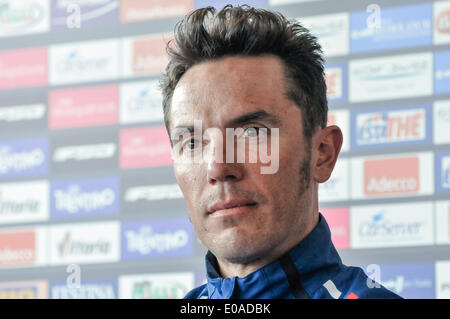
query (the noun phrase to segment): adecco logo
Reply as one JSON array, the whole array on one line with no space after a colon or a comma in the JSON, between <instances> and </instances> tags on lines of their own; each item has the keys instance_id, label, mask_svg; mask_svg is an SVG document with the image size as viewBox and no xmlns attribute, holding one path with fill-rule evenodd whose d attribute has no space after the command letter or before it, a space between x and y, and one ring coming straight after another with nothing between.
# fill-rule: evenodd
<instances>
[{"instance_id":1,"label":"adecco logo","mask_svg":"<svg viewBox=\"0 0 450 319\"><path fill-rule=\"evenodd\" d=\"M166 34L156 34L148 36L128 38L122 39L122 51L123 55L122 66L122 73L124 77L150 75L159 74L163 72L168 62L168 59L166 51L166 43L171 39L172 35Z\"/></svg>"},{"instance_id":2,"label":"adecco logo","mask_svg":"<svg viewBox=\"0 0 450 319\"><path fill-rule=\"evenodd\" d=\"M403 157L405 158L400 158L377 160L369 160L364 163L364 183L365 187L364 190L366 195L401 194L406 194L417 193L420 188L419 169L419 161L418 157Z\"/></svg>"},{"instance_id":3,"label":"adecco logo","mask_svg":"<svg viewBox=\"0 0 450 319\"><path fill-rule=\"evenodd\" d=\"M36 258L36 238L35 231L29 230L21 230L16 232L11 231L5 232L0 232L0 267L31 266L35 264Z\"/></svg>"},{"instance_id":4,"label":"adecco logo","mask_svg":"<svg viewBox=\"0 0 450 319\"><path fill-rule=\"evenodd\" d=\"M408 196L422 194L432 194L434 190L433 179L433 175L428 173L434 168L433 157L433 153L425 152L426 153L408 154L401 154L393 156L379 156L364 158L352 158L352 198L356 199L361 198L368 198L385 196Z\"/></svg>"},{"instance_id":5,"label":"adecco logo","mask_svg":"<svg viewBox=\"0 0 450 319\"><path fill-rule=\"evenodd\" d=\"M193 9L194 4L194 0L154 0L150 1L132 0L121 0L121 22L126 23L146 20L161 19L172 17L179 17L183 16Z\"/></svg>"},{"instance_id":6,"label":"adecco logo","mask_svg":"<svg viewBox=\"0 0 450 319\"><path fill-rule=\"evenodd\" d=\"M450 36L450 9L444 11L439 13L440 14L436 17L435 24L436 30L440 33L449 34Z\"/></svg>"},{"instance_id":7,"label":"adecco logo","mask_svg":"<svg viewBox=\"0 0 450 319\"><path fill-rule=\"evenodd\" d=\"M450 43L450 1L441 1L433 3L434 9L433 7L434 17L434 43L439 44Z\"/></svg>"}]
</instances>

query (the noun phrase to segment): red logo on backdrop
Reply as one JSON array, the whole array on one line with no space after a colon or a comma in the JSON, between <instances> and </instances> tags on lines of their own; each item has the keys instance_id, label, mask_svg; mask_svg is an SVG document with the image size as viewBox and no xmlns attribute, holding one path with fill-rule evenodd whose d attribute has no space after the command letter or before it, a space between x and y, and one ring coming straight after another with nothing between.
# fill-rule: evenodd
<instances>
[{"instance_id":1,"label":"red logo on backdrop","mask_svg":"<svg viewBox=\"0 0 450 319\"><path fill-rule=\"evenodd\" d=\"M120 9L121 7L121 22L127 23L128 22L132 22L155 19L161 19L171 17L180 17L185 15L194 8L194 0L148 0L144 1L140 0L121 0Z\"/></svg>"},{"instance_id":2,"label":"red logo on backdrop","mask_svg":"<svg viewBox=\"0 0 450 319\"><path fill-rule=\"evenodd\" d=\"M450 34L450 10L446 10L448 11L441 12L437 17L435 23L436 29L441 33Z\"/></svg>"},{"instance_id":3,"label":"red logo on backdrop","mask_svg":"<svg viewBox=\"0 0 450 319\"><path fill-rule=\"evenodd\" d=\"M448 235L450 241L450 203L448 206Z\"/></svg>"},{"instance_id":4,"label":"red logo on backdrop","mask_svg":"<svg viewBox=\"0 0 450 319\"><path fill-rule=\"evenodd\" d=\"M90 126L114 124L118 122L119 96L117 85L107 86L82 88L54 91L50 93L49 100L50 107L49 112L49 127L52 129L58 129Z\"/></svg>"},{"instance_id":5,"label":"red logo on backdrop","mask_svg":"<svg viewBox=\"0 0 450 319\"><path fill-rule=\"evenodd\" d=\"M171 148L169 138L166 130L164 126L159 126L155 127L145 128L127 129L120 131L120 168L125 169L172 165Z\"/></svg>"},{"instance_id":6,"label":"red logo on backdrop","mask_svg":"<svg viewBox=\"0 0 450 319\"><path fill-rule=\"evenodd\" d=\"M170 39L168 35L166 39L163 35L161 35L135 39L133 43L133 66L132 68L134 73L138 75L145 74L151 74L160 73L164 71L168 61L166 50L166 44Z\"/></svg>"},{"instance_id":7,"label":"red logo on backdrop","mask_svg":"<svg viewBox=\"0 0 450 319\"><path fill-rule=\"evenodd\" d=\"M35 231L22 231L20 232L12 232L0 233L0 267L23 266L27 266L34 265L35 261L35 253L36 249L35 236Z\"/></svg>"},{"instance_id":8,"label":"red logo on backdrop","mask_svg":"<svg viewBox=\"0 0 450 319\"><path fill-rule=\"evenodd\" d=\"M388 195L409 194L413 194L418 192L420 188L419 171L419 157L406 157L404 158L369 160L364 161L364 190L366 195Z\"/></svg>"},{"instance_id":9,"label":"red logo on backdrop","mask_svg":"<svg viewBox=\"0 0 450 319\"><path fill-rule=\"evenodd\" d=\"M331 238L334 245L337 249L346 249L350 247L349 232L349 208L328 208L319 210L324 217L326 221L330 228L331 234Z\"/></svg>"},{"instance_id":10,"label":"red logo on backdrop","mask_svg":"<svg viewBox=\"0 0 450 319\"><path fill-rule=\"evenodd\" d=\"M27 48L29 49L12 50L0 52L0 89L7 89L29 87L46 85L48 82L48 67L47 48Z\"/></svg>"}]
</instances>

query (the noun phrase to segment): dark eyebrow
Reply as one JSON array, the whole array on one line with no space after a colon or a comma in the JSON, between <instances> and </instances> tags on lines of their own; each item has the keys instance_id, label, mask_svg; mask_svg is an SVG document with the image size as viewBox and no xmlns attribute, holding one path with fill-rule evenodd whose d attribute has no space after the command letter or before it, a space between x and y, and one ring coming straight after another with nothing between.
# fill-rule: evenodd
<instances>
[{"instance_id":1,"label":"dark eyebrow","mask_svg":"<svg viewBox=\"0 0 450 319\"><path fill-rule=\"evenodd\" d=\"M227 127L236 126L244 124L255 120L264 121L268 122L271 126L278 127L280 126L281 122L281 121L278 116L272 115L263 110L258 110L258 111L246 113L246 114L239 116L227 122Z\"/></svg>"},{"instance_id":2,"label":"dark eyebrow","mask_svg":"<svg viewBox=\"0 0 450 319\"><path fill-rule=\"evenodd\" d=\"M228 128L239 126L246 123L257 120L262 121L269 123L272 127L279 128L281 124L281 121L279 117L275 115L272 115L263 110L259 110L257 111L249 112L245 114L239 116L230 120L226 123L226 127ZM187 125L180 125L173 128L173 133L186 131L192 134L194 131L194 127ZM172 141L175 142L175 140Z\"/></svg>"}]
</instances>

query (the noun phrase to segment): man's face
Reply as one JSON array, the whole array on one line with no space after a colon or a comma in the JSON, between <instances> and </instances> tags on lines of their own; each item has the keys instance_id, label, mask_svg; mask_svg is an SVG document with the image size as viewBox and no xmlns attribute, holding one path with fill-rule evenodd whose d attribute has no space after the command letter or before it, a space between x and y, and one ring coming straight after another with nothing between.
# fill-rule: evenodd
<instances>
[{"instance_id":1,"label":"man's face","mask_svg":"<svg viewBox=\"0 0 450 319\"><path fill-rule=\"evenodd\" d=\"M195 65L184 74L175 89L169 114L171 138L175 139L176 127L194 126L194 120L202 120L202 129L216 128L223 134L204 134L202 143L203 162L193 163L185 160L187 155L194 151L199 137L192 136L173 145L174 172L187 204L191 220L198 237L219 260L245 264L256 260L281 247L289 248L299 240L311 218L315 188L310 186L310 153L303 135L302 117L300 108L286 97L286 81L281 60L273 56L255 57L229 57ZM255 162L240 162L226 163L226 128L240 127L245 130L249 128L268 128L267 141L271 143L270 128L279 128L279 170L272 174L261 174L261 166L268 166L259 159ZM244 200L253 204L239 208L220 210L211 213L211 206L216 203L235 199ZM243 115L261 110L268 115L237 124L234 120ZM240 138L251 139L249 131ZM219 155L223 156L222 163L217 160Z\"/></svg>"}]
</instances>

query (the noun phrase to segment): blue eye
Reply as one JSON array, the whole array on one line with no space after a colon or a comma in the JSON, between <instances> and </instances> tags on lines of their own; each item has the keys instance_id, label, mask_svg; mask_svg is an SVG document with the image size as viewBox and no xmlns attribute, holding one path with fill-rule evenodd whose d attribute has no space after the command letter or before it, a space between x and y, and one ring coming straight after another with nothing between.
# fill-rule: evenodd
<instances>
[{"instance_id":1,"label":"blue eye","mask_svg":"<svg viewBox=\"0 0 450 319\"><path fill-rule=\"evenodd\" d=\"M193 139L189 139L188 141L183 144L183 149L187 144L187 147L190 151L191 150L195 148L195 142L199 140ZM193 141L194 143L192 143Z\"/></svg>"},{"instance_id":2,"label":"blue eye","mask_svg":"<svg viewBox=\"0 0 450 319\"><path fill-rule=\"evenodd\" d=\"M257 137L259 135L259 131L260 127L248 127L244 129L244 136L247 132L249 133L248 137Z\"/></svg>"}]
</instances>

